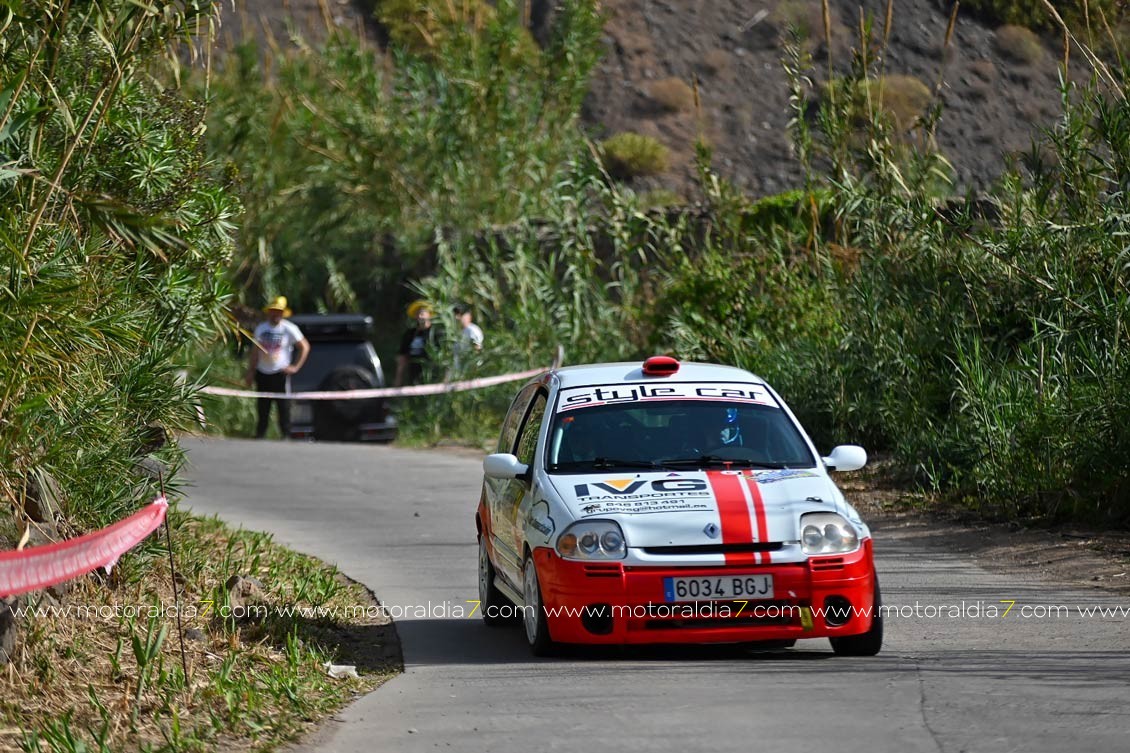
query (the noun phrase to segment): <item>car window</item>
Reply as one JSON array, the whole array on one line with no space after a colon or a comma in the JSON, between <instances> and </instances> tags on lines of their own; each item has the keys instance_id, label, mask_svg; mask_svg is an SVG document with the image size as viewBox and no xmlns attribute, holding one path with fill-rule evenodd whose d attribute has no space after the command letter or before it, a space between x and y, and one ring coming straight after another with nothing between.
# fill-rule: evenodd
<instances>
[{"instance_id":1,"label":"car window","mask_svg":"<svg viewBox=\"0 0 1130 753\"><path fill-rule=\"evenodd\" d=\"M815 460L801 434L783 410L766 405L722 401L676 400L650 400L646 402L595 405L556 413L551 427L547 455L547 468L552 472L587 472L596 467L666 465L674 467L707 467L713 464L730 464L780 468L810 468L815 466Z\"/></svg>"},{"instance_id":2,"label":"car window","mask_svg":"<svg viewBox=\"0 0 1130 753\"><path fill-rule=\"evenodd\" d=\"M515 449L515 443L519 427L526 413L530 402L537 390L537 385L529 385L520 391L512 403L503 424L497 449L497 453L513 453Z\"/></svg>"},{"instance_id":3,"label":"car window","mask_svg":"<svg viewBox=\"0 0 1130 753\"><path fill-rule=\"evenodd\" d=\"M544 417L546 405L546 397L544 393L538 392L529 410L520 435L515 453L520 462L528 465L533 463L539 433Z\"/></svg>"}]
</instances>

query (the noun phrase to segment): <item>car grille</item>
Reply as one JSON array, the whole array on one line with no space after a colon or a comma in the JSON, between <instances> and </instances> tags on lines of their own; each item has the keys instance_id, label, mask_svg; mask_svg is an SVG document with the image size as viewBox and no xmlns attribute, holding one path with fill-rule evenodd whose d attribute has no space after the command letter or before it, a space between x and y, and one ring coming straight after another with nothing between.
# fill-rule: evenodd
<instances>
[{"instance_id":1,"label":"car grille","mask_svg":"<svg viewBox=\"0 0 1130 753\"><path fill-rule=\"evenodd\" d=\"M781 550L785 545L781 542L769 542L765 543L717 544L678 546L644 547L642 551L654 555L687 555L720 554L763 552L773 552Z\"/></svg>"},{"instance_id":2,"label":"car grille","mask_svg":"<svg viewBox=\"0 0 1130 753\"><path fill-rule=\"evenodd\" d=\"M844 567L844 559L841 557L828 557L824 558L814 558L810 560L810 567L813 572L842 570Z\"/></svg>"}]
</instances>

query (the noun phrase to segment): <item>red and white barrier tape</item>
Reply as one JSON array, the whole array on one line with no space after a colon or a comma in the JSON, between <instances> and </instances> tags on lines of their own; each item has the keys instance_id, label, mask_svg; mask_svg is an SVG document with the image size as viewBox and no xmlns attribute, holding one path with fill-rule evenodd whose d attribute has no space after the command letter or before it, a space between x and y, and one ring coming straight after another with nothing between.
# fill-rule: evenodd
<instances>
[{"instance_id":1,"label":"red and white barrier tape","mask_svg":"<svg viewBox=\"0 0 1130 753\"><path fill-rule=\"evenodd\" d=\"M532 378L549 370L560 366L563 352L559 347L558 356L552 366L507 374L459 381L401 387L334 391L314 391L287 393L253 391L207 386L200 389L201 393L217 396L298 400L333 400L432 395L482 388Z\"/></svg>"},{"instance_id":2,"label":"red and white barrier tape","mask_svg":"<svg viewBox=\"0 0 1130 753\"><path fill-rule=\"evenodd\" d=\"M160 526L165 517L168 505L167 498L161 496L139 511L103 529L69 540L23 550L0 552L0 598L43 589L101 568L110 569L126 551L132 548Z\"/></svg>"}]
</instances>

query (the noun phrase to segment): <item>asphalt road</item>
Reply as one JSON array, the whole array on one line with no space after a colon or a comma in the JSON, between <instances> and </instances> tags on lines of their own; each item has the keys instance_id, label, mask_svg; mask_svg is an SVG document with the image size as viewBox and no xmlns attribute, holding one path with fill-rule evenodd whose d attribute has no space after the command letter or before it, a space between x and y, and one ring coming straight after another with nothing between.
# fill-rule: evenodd
<instances>
[{"instance_id":1,"label":"asphalt road","mask_svg":"<svg viewBox=\"0 0 1130 753\"><path fill-rule=\"evenodd\" d=\"M947 551L938 541L878 529L875 548L885 601L902 613L887 620L887 643L881 656L865 659L835 658L825 640L800 641L795 649L775 654L745 654L732 649L659 649L573 653L560 659L536 660L529 655L519 628L495 630L453 612L476 597L476 549L473 517L481 474L478 460L439 452L357 446L190 440L188 506L248 528L271 531L278 541L331 562L368 585L391 611L425 609L427 616L399 619L406 673L351 705L299 747L300 751L422 751L585 750L710 751L817 750L907 753L918 751L1008 751L1072 753L1125 751L1130 742L1130 617L1081 616L1077 608L1095 605L1130 610L1130 601L1095 592L1060 588L1029 578L990 573Z\"/></svg>"}]
</instances>

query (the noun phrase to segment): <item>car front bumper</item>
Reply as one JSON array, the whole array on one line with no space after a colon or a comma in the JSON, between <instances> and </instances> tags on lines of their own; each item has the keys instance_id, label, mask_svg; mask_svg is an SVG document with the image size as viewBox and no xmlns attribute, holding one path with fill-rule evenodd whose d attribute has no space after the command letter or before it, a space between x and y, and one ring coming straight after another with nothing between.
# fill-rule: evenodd
<instances>
[{"instance_id":1,"label":"car front bumper","mask_svg":"<svg viewBox=\"0 0 1130 753\"><path fill-rule=\"evenodd\" d=\"M551 638L558 642L593 644L691 643L725 643L849 636L867 632L871 627L875 585L871 540L867 538L856 552L843 555L814 557L800 563L706 567L627 566L614 562L584 562L562 559L550 548L538 548L534 553ZM772 574L774 591L771 599L747 601L666 602L664 578L674 577L722 577L752 574ZM844 599L850 608L843 611Z\"/></svg>"}]
</instances>

